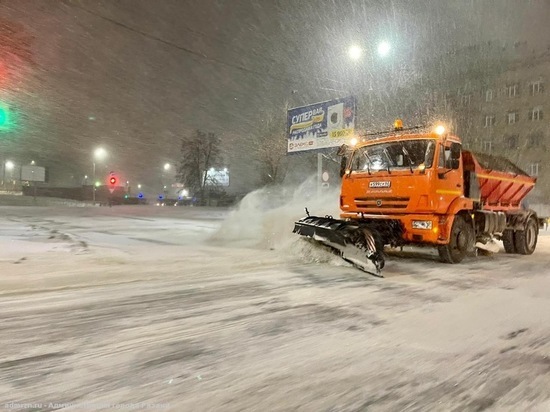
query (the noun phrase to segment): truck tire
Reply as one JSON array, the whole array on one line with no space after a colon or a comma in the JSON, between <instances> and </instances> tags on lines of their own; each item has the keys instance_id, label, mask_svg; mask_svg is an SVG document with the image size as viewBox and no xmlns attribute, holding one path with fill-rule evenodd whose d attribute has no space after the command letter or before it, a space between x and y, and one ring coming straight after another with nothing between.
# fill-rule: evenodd
<instances>
[{"instance_id":1,"label":"truck tire","mask_svg":"<svg viewBox=\"0 0 550 412\"><path fill-rule=\"evenodd\" d=\"M514 242L517 253L524 255L529 255L533 253L535 249L537 244L538 232L538 226L536 220L533 218L529 218L525 225L525 229L520 231L515 232Z\"/></svg>"},{"instance_id":2,"label":"truck tire","mask_svg":"<svg viewBox=\"0 0 550 412\"><path fill-rule=\"evenodd\" d=\"M502 241L504 246L505 252L510 254L517 253L516 247L515 244L515 240L514 231L508 229L503 232Z\"/></svg>"},{"instance_id":3,"label":"truck tire","mask_svg":"<svg viewBox=\"0 0 550 412\"><path fill-rule=\"evenodd\" d=\"M474 248L474 231L472 225L466 221L464 217L459 215L455 217L452 227L448 245L442 245L438 247L439 256L441 260L446 263L460 263L468 253L468 252Z\"/></svg>"}]
</instances>

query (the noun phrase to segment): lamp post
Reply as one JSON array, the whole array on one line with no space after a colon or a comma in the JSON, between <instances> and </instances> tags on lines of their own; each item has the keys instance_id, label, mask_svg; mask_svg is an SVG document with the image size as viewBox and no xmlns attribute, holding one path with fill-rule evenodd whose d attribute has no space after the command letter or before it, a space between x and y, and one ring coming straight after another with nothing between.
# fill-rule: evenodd
<instances>
[{"instance_id":1,"label":"lamp post","mask_svg":"<svg viewBox=\"0 0 550 412\"><path fill-rule=\"evenodd\" d=\"M96 196L96 160L101 160L105 158L107 154L106 150L105 149L100 147L101 148L97 148L94 152L93 161L93 175L92 173L93 179L93 201L95 204Z\"/></svg>"},{"instance_id":2,"label":"lamp post","mask_svg":"<svg viewBox=\"0 0 550 412\"><path fill-rule=\"evenodd\" d=\"M13 180L13 172L15 165L12 161L8 160L7 160L4 165L4 181L6 178L6 171L10 171L10 181ZM13 182L12 183L13 185Z\"/></svg>"}]
</instances>

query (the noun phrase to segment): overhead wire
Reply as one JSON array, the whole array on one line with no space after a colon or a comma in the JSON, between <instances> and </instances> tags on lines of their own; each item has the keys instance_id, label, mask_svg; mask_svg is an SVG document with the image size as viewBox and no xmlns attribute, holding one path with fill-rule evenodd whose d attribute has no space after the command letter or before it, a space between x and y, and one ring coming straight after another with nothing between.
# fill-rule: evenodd
<instances>
[{"instance_id":1,"label":"overhead wire","mask_svg":"<svg viewBox=\"0 0 550 412\"><path fill-rule=\"evenodd\" d=\"M205 54L184 46L175 43L132 26L115 19L89 9L79 4L70 1L65 3L86 12L96 17L109 22L112 24L140 35L151 40L153 40L180 51L191 55L197 58L208 62L212 64L216 64L235 69L245 73L252 74L263 78L267 77L287 84L303 84L303 82L293 79L286 78L268 73L264 71L260 71L252 69L243 65L228 62L214 57L210 57ZM309 79L328 81L343 84L343 82L334 79L314 77L308 76ZM196 34L202 34L192 29L184 28ZM332 89L323 89L327 91ZM313 87L319 88L317 85Z\"/></svg>"}]
</instances>

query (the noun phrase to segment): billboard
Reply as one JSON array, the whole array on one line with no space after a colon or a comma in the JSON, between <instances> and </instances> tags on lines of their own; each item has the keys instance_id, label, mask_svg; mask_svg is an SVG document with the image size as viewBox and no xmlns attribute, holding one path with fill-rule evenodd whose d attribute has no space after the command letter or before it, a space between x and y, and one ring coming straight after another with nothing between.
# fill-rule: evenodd
<instances>
[{"instance_id":1,"label":"billboard","mask_svg":"<svg viewBox=\"0 0 550 412\"><path fill-rule=\"evenodd\" d=\"M291 153L303 151L337 147L346 142L354 135L355 130L356 104L353 96L322 102L306 106L290 109L287 114L287 136L288 140L287 153Z\"/></svg>"},{"instance_id":2,"label":"billboard","mask_svg":"<svg viewBox=\"0 0 550 412\"><path fill-rule=\"evenodd\" d=\"M227 169L219 170L212 168L206 172L206 176L205 185L208 186L218 186L229 187L229 173ZM203 176L204 179L204 173Z\"/></svg>"},{"instance_id":3,"label":"billboard","mask_svg":"<svg viewBox=\"0 0 550 412\"><path fill-rule=\"evenodd\" d=\"M21 181L46 182L46 168L42 167L30 165L21 166Z\"/></svg>"}]
</instances>

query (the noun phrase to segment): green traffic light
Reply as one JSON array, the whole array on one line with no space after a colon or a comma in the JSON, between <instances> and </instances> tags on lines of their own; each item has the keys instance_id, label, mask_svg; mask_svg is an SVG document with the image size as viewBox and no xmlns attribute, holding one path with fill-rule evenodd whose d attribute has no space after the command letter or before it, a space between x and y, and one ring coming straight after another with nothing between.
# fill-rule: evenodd
<instances>
[{"instance_id":1,"label":"green traffic light","mask_svg":"<svg viewBox=\"0 0 550 412\"><path fill-rule=\"evenodd\" d=\"M0 127L6 126L8 123L9 116L7 111L4 107L0 107Z\"/></svg>"},{"instance_id":2,"label":"green traffic light","mask_svg":"<svg viewBox=\"0 0 550 412\"><path fill-rule=\"evenodd\" d=\"M15 124L12 114L9 107L5 104L0 102L0 131L8 131L14 128Z\"/></svg>"}]
</instances>

